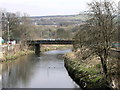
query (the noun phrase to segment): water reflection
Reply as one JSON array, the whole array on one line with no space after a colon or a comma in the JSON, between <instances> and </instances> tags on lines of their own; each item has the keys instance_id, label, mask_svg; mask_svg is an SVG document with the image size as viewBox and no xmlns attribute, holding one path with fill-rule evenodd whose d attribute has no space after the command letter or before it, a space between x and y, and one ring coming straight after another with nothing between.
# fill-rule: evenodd
<instances>
[{"instance_id":1,"label":"water reflection","mask_svg":"<svg viewBox=\"0 0 120 90\"><path fill-rule=\"evenodd\" d=\"M10 62L6 63L3 64L3 71L2 75L3 73L2 78L3 83L2 83L3 85L1 86L6 87L17 87L19 86L22 87L20 86L22 82L23 85L26 85L29 81L32 75L34 74L32 70L32 67L34 67L35 63L33 63L38 61L36 60L35 59L33 55L28 55L30 56L27 56L20 58L21 59L14 62Z\"/></svg>"},{"instance_id":2,"label":"water reflection","mask_svg":"<svg viewBox=\"0 0 120 90\"><path fill-rule=\"evenodd\" d=\"M0 89L2 89L2 64L0 62Z\"/></svg>"},{"instance_id":3,"label":"water reflection","mask_svg":"<svg viewBox=\"0 0 120 90\"><path fill-rule=\"evenodd\" d=\"M69 76L64 66L64 61L62 57L62 54L66 53L64 52L68 52L71 50L54 50L56 51L52 51L46 52L40 55L40 57L38 57L32 54L27 56L21 57L20 59L13 62L3 63L3 76L2 78L3 80L2 85L3 83L3 88L79 88L77 84L74 82L72 80Z\"/></svg>"}]
</instances>

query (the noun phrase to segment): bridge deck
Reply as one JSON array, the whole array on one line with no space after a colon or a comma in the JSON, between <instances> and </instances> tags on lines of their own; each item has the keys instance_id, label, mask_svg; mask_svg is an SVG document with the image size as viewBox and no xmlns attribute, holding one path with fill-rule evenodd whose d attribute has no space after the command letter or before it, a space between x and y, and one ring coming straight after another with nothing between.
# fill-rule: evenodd
<instances>
[{"instance_id":1,"label":"bridge deck","mask_svg":"<svg viewBox=\"0 0 120 90\"><path fill-rule=\"evenodd\" d=\"M75 42L72 40L34 40L32 41L27 41L28 44L33 44L31 45L38 44L73 44Z\"/></svg>"}]
</instances>

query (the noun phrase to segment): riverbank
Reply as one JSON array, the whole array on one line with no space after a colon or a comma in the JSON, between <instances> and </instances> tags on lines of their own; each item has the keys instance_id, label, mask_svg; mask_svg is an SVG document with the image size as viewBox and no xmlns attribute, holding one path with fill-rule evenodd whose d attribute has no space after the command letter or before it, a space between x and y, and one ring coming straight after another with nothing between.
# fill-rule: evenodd
<instances>
[{"instance_id":1,"label":"riverbank","mask_svg":"<svg viewBox=\"0 0 120 90\"><path fill-rule=\"evenodd\" d=\"M12 45L4 45L2 48L2 58L0 58L0 62L5 62L13 60L15 60L20 57L26 55L30 53L33 53L33 51L29 49L27 45L16 44L14 45L10 44Z\"/></svg>"},{"instance_id":2,"label":"riverbank","mask_svg":"<svg viewBox=\"0 0 120 90\"><path fill-rule=\"evenodd\" d=\"M34 53L34 50L30 49L32 50L28 49L21 49L20 45L17 45L13 47L15 48L9 51L5 48L5 49L4 53L3 58L0 59L0 62L6 62L11 60L15 60L20 57L31 53ZM68 46L64 45L42 45L41 48L41 52L44 52L52 50L59 50L68 49L72 47L71 45L66 45Z\"/></svg>"},{"instance_id":3,"label":"riverbank","mask_svg":"<svg viewBox=\"0 0 120 90\"><path fill-rule=\"evenodd\" d=\"M72 48L72 45L42 45L41 48L41 52L44 52L52 50L61 50L68 49Z\"/></svg>"},{"instance_id":4,"label":"riverbank","mask_svg":"<svg viewBox=\"0 0 120 90\"><path fill-rule=\"evenodd\" d=\"M68 71L69 74L78 85L84 90L94 89L95 90L95 89L98 90L109 90L108 87L107 83L106 82L101 73L103 72L101 72L101 68L100 59L96 56L92 56L85 60L82 60L82 61L77 58L74 53L75 52L72 52L68 53L64 55L65 61L65 66Z\"/></svg>"},{"instance_id":5,"label":"riverbank","mask_svg":"<svg viewBox=\"0 0 120 90\"><path fill-rule=\"evenodd\" d=\"M7 55L2 58L1 58L0 62L6 62L10 61L15 60L20 57L31 53L35 53L33 51L29 50L22 50L24 51L15 52L17 53L10 55L12 54L9 54Z\"/></svg>"}]
</instances>

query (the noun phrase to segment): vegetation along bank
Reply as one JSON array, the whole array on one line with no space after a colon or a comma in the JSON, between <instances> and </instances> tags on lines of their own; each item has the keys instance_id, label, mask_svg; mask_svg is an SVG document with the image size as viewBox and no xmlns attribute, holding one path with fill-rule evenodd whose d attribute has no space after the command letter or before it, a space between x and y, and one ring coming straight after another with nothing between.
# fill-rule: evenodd
<instances>
[{"instance_id":1,"label":"vegetation along bank","mask_svg":"<svg viewBox=\"0 0 120 90\"><path fill-rule=\"evenodd\" d=\"M11 60L15 60L20 57L26 55L30 53L33 53L33 51L29 49L26 48L28 47L24 47L19 44L15 44L17 45L12 45L8 47L8 46L3 48L2 52L3 54L3 56L0 60L0 62L6 62Z\"/></svg>"},{"instance_id":2,"label":"vegetation along bank","mask_svg":"<svg viewBox=\"0 0 120 90\"><path fill-rule=\"evenodd\" d=\"M94 89L101 90L107 90L111 89L109 88L107 83L106 82L106 81L101 73L102 73L101 70L101 66L99 58L96 56L92 56L83 61L80 61L76 56L74 52L69 52L71 53L68 53L64 55L65 61L65 66L68 71L69 74L74 81L84 90Z\"/></svg>"},{"instance_id":3,"label":"vegetation along bank","mask_svg":"<svg viewBox=\"0 0 120 90\"><path fill-rule=\"evenodd\" d=\"M118 51L119 51L119 47L117 47L117 49L113 51L112 50L112 45L110 45L114 42L112 41L117 42L117 45L115 46L119 46L118 43L118 20L117 22L116 17L117 16L113 17L113 13L117 13L117 8L115 8L112 2L107 2L105 1L101 2L93 1L93 2L89 4L90 9L92 12L93 17L91 19L87 20L85 24L84 24L79 27L79 31L75 34L74 41L75 41L73 47L73 52L65 55L65 65L70 75L82 88L86 89L90 90L89 89L100 88L100 90L108 90L108 88L111 88L113 90L120 90L120 79L119 81L120 75L120 68L119 70L120 62L120 58L119 60L120 55ZM114 54L116 53L117 55Z\"/></svg>"}]
</instances>

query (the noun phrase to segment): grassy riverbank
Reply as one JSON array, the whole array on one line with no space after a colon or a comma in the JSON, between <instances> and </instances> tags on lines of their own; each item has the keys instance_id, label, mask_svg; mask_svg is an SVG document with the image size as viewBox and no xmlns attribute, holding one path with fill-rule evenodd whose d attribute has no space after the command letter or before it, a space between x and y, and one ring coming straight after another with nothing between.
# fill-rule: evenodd
<instances>
[{"instance_id":1,"label":"grassy riverbank","mask_svg":"<svg viewBox=\"0 0 120 90\"><path fill-rule=\"evenodd\" d=\"M64 55L65 59L65 65L69 73L69 74L73 79L73 81L74 79L79 86L80 84L80 87L86 90L92 89L96 89L97 87L97 90L99 89L102 90L106 90L107 85L106 82L101 73L101 66L99 58L96 56L92 56L85 60L81 60L77 59L77 58L73 52L69 52L71 53L68 53Z\"/></svg>"},{"instance_id":2,"label":"grassy riverbank","mask_svg":"<svg viewBox=\"0 0 120 90\"><path fill-rule=\"evenodd\" d=\"M72 45L42 45L41 48L41 52L43 52L53 50L58 50L71 49L72 47Z\"/></svg>"},{"instance_id":3,"label":"grassy riverbank","mask_svg":"<svg viewBox=\"0 0 120 90\"><path fill-rule=\"evenodd\" d=\"M34 50L21 50L23 51L16 52L16 53L12 55L10 54L6 55L5 54L3 58L1 58L0 62L6 62L11 60L15 60L20 57L26 55L30 53L34 53ZM41 47L41 52L49 51L52 50L56 50L69 49L73 46L69 45L44 45L42 46Z\"/></svg>"},{"instance_id":4,"label":"grassy riverbank","mask_svg":"<svg viewBox=\"0 0 120 90\"><path fill-rule=\"evenodd\" d=\"M31 53L35 53L33 51L29 50L25 50L17 52L15 54L11 55L9 54L3 57L0 61L2 62L6 62L10 61L15 60L20 57Z\"/></svg>"}]
</instances>

